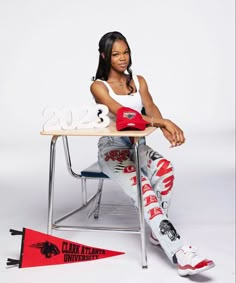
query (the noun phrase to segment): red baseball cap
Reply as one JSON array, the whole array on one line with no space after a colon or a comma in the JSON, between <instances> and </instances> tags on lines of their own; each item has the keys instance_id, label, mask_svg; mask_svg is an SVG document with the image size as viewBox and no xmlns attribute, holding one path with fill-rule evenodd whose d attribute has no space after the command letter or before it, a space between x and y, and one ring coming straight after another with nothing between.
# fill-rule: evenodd
<instances>
[{"instance_id":1,"label":"red baseball cap","mask_svg":"<svg viewBox=\"0 0 236 283\"><path fill-rule=\"evenodd\" d=\"M147 124L150 124L143 119L141 114L135 110L128 107L122 107L118 109L116 117L116 127L118 131L123 130L145 130Z\"/></svg>"}]
</instances>

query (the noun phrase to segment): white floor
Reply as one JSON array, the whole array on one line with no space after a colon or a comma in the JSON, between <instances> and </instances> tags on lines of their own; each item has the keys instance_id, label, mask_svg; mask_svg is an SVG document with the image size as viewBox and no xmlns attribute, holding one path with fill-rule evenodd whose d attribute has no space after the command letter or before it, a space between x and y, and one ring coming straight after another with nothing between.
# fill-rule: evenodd
<instances>
[{"instance_id":1,"label":"white floor","mask_svg":"<svg viewBox=\"0 0 236 283\"><path fill-rule=\"evenodd\" d=\"M9 232L10 228L21 230L23 226L46 233L47 209L47 190L49 141L41 138L42 144L30 145L26 148L22 144L16 147L12 145L5 146L5 150L1 158L1 192L0 205L1 225L0 256L0 281L5 283L20 282L24 283L51 282L114 282L146 282L150 281L163 283L168 282L204 282L231 283L235 282L235 230L234 151L232 134L228 134L223 141L220 136L211 136L212 140L193 139L182 148L172 150L165 153L174 162L176 169L176 178L175 193L169 218L174 222L179 233L187 243L197 246L202 255L214 260L216 264L215 268L204 273L186 278L179 277L176 272L176 267L171 265L161 249L154 247L147 241L148 269L144 270L141 267L141 256L139 235L95 232L54 232L56 236L91 246L126 252L124 255L95 261L46 267L19 269L15 267L7 268L6 261L7 257L18 258L21 240L19 236L12 237ZM58 144L56 180L55 186L57 190L57 214L76 206L79 187L78 182L70 177L65 169L63 157L60 150L62 144ZM129 202L114 183L109 181L105 183L104 193L104 201L110 202L115 198L119 202L125 203ZM82 154L83 163L90 163L94 157L94 153L87 152ZM81 160L75 161L75 165L81 164ZM108 222L114 221L108 216ZM148 238L149 232L147 227L146 232ZM151 139L151 145L156 143ZM101 221L106 220L102 215Z\"/></svg>"}]
</instances>

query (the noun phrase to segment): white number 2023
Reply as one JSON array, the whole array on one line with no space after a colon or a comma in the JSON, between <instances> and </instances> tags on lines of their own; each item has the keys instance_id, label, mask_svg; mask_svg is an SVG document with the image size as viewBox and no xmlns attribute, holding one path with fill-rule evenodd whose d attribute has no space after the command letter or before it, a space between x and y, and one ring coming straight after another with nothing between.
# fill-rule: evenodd
<instances>
[{"instance_id":1,"label":"white number 2023","mask_svg":"<svg viewBox=\"0 0 236 283\"><path fill-rule=\"evenodd\" d=\"M110 124L110 120L108 116L109 111L107 106L102 104L98 104L94 105L88 106L82 110L77 108L71 107L63 107L59 109L54 107L43 109L43 116L45 120L43 124L43 131L60 130L73 130L85 128L105 128Z\"/></svg>"}]
</instances>

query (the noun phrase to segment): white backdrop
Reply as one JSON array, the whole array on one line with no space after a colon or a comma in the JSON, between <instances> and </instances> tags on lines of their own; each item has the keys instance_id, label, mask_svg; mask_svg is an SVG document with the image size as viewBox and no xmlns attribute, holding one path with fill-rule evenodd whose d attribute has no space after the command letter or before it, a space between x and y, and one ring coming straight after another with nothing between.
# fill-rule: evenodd
<instances>
[{"instance_id":1,"label":"white backdrop","mask_svg":"<svg viewBox=\"0 0 236 283\"><path fill-rule=\"evenodd\" d=\"M0 0L0 191L0 209L2 241L1 252L1 266L9 253L9 248L12 243L8 232L9 228L29 227L42 231L46 231L48 164L50 138L39 135L43 123L42 110L46 107L52 106L59 107L71 105L81 107L90 104L92 100L89 89L91 79L95 74L98 61L98 41L104 33L117 29L126 36L131 47L134 73L143 75L147 81L152 95L164 117L171 119L184 129L187 140L184 146L169 150L168 144L158 131L148 138L148 143L174 162L176 176L176 182L172 217L190 239L202 243L202 247L209 251L211 256L218 261L219 267L214 274L220 280L215 282L233 282L234 257L235 193L235 141L234 136L235 92L235 4L233 0L121 0L117 1L105 0ZM73 163L77 169L82 169L96 159L96 148L97 138L76 138L72 141ZM57 163L57 185L63 189L77 188L78 184L72 181L66 173L61 150L58 150ZM8 271L3 266L6 282L15 282L20 274ZM85 237L84 241L99 246L99 237ZM97 269L97 274L107 272L108 268L105 261L104 269ZM67 196L61 199L63 208L69 200ZM35 278L36 282L45 281L49 275L41 273L46 279ZM32 282L32 277L26 277L21 282ZM114 271L111 278L119 278L123 271L118 275ZM127 261L127 269L133 262L133 258ZM135 282L143 282L143 275ZM151 279L156 271L151 268ZM138 274L135 269L129 274ZM114 242L109 246L115 249ZM155 256L153 262L158 263ZM199 282L207 281L201 278ZM169 282L177 279L164 281Z\"/></svg>"},{"instance_id":2,"label":"white backdrop","mask_svg":"<svg viewBox=\"0 0 236 283\"><path fill-rule=\"evenodd\" d=\"M66 1L58 0L26 1L0 0L0 94L1 98L0 113L2 122L1 141L4 145L13 137L17 143L29 138L35 141L39 139L38 133L42 125L42 108L49 106L59 106L87 104L91 99L89 88L91 78L95 73L98 61L98 41L104 33L114 30L120 31L128 38L133 54L133 71L144 76L148 82L151 93L164 115L180 124L184 129L195 127L203 129L233 129L234 123L234 1L230 0L175 0L158 1L122 0L116 3L106 0L84 2L73 0Z\"/></svg>"},{"instance_id":3,"label":"white backdrop","mask_svg":"<svg viewBox=\"0 0 236 283\"><path fill-rule=\"evenodd\" d=\"M46 107L53 106L58 107L70 105L81 107L91 104L92 99L89 89L91 77L95 74L98 62L98 41L104 33L114 30L121 31L127 38L131 47L133 59L133 71L144 76L155 101L165 117L172 119L184 129L187 141L184 146L169 151L167 143L159 132L149 138L149 143L173 161L177 168L188 168L195 163L197 170L206 173L213 168L215 176L222 166L228 172L234 171L234 85L235 69L234 1L212 0L168 0L164 1L150 0L145 2L138 0L113 2L106 0L81 2L74 0L65 1L59 0L25 1L0 0L0 108L1 126L0 137L2 187L10 187L7 175L17 173L22 169L35 168L35 173L47 179L49 142L49 138L38 135L43 125L42 110ZM97 138L85 138L72 142L76 153L73 162L80 169L90 164L96 157L96 148ZM194 170L189 174L195 174Z\"/></svg>"}]
</instances>

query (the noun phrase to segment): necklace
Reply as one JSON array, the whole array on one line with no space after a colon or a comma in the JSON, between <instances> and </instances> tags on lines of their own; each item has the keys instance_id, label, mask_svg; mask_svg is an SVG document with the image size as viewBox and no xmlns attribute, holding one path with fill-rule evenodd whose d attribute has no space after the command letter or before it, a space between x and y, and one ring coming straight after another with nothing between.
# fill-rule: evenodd
<instances>
[{"instance_id":1,"label":"necklace","mask_svg":"<svg viewBox=\"0 0 236 283\"><path fill-rule=\"evenodd\" d=\"M124 82L114 81L109 81L107 82L111 84L115 84L119 85L119 88L120 86L123 90L124 86Z\"/></svg>"}]
</instances>

